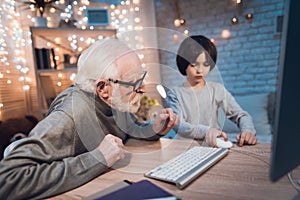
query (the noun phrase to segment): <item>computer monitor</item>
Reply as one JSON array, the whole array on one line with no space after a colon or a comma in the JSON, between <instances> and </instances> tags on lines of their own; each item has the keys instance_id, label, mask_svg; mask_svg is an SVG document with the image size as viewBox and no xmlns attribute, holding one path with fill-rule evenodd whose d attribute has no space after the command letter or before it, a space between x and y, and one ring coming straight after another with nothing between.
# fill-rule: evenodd
<instances>
[{"instance_id":1,"label":"computer monitor","mask_svg":"<svg viewBox=\"0 0 300 200\"><path fill-rule=\"evenodd\" d=\"M300 163L300 91L299 93L300 85L300 55L299 51L300 47L300 10L299 12L300 4L300 0L286 0L285 7L281 44L278 83L276 99L275 118L275 125L273 134L272 151L270 173L270 179L274 182L278 180L283 176L297 167Z\"/></svg>"}]
</instances>

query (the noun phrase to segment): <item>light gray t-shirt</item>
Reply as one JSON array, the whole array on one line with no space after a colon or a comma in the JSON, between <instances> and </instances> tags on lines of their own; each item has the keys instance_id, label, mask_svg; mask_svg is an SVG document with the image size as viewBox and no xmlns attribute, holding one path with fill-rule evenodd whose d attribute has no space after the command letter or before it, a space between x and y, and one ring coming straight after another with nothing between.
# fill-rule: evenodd
<instances>
[{"instance_id":1,"label":"light gray t-shirt","mask_svg":"<svg viewBox=\"0 0 300 200\"><path fill-rule=\"evenodd\" d=\"M172 89L168 92L168 104L180 118L180 124L174 129L180 136L191 137L197 139L202 139L209 128L216 128L221 130L221 126L218 120L218 109L220 108L224 110L225 115L239 127L241 131L248 131L254 134L256 133L251 116L241 108L234 98L226 89L223 85L213 82L206 82L205 87L197 90L191 88L188 83L184 83L183 86Z\"/></svg>"}]
</instances>

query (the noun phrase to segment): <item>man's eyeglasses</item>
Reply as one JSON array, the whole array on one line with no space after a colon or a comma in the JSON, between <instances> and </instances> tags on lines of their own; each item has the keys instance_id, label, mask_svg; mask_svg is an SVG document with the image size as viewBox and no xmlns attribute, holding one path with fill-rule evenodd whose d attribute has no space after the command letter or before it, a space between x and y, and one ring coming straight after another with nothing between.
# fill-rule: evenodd
<instances>
[{"instance_id":1,"label":"man's eyeglasses","mask_svg":"<svg viewBox=\"0 0 300 200\"><path fill-rule=\"evenodd\" d=\"M116 79L117 80L111 79L109 79L107 80L113 83L116 83L122 85L129 86L133 87L133 91L136 91L142 86L143 82L144 79L147 73L147 71L145 71L141 78L135 81L136 82L131 82L123 81Z\"/></svg>"}]
</instances>

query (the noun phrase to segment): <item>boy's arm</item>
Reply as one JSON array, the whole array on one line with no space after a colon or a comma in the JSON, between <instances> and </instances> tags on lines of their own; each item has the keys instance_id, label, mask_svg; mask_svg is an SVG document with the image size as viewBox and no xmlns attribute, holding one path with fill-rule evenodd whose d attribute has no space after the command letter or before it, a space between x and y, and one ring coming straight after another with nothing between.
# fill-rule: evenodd
<instances>
[{"instance_id":1,"label":"boy's arm","mask_svg":"<svg viewBox=\"0 0 300 200\"><path fill-rule=\"evenodd\" d=\"M174 91L170 90L171 91L168 91L167 101L168 105L172 110L173 108L173 112L178 115L179 119L179 124L176 126L174 128L175 131L182 136L197 139L203 139L205 136L210 127L208 126L202 125L200 124L194 125L185 121L183 114L182 107Z\"/></svg>"},{"instance_id":2,"label":"boy's arm","mask_svg":"<svg viewBox=\"0 0 300 200\"><path fill-rule=\"evenodd\" d=\"M241 132L241 133L236 136L236 138L240 146L244 144L256 144L257 140L256 135L256 130L255 130L252 118L248 112L244 111L236 101L232 95L225 89L225 98L223 103L222 103L224 111L227 117L228 118L232 121L240 128Z\"/></svg>"},{"instance_id":3,"label":"boy's arm","mask_svg":"<svg viewBox=\"0 0 300 200\"><path fill-rule=\"evenodd\" d=\"M255 130L252 118L249 113L242 109L231 94L225 89L225 97L222 104L226 117L232 121L239 127L241 131L245 131L250 132L253 134L257 133L256 132L256 130Z\"/></svg>"}]
</instances>

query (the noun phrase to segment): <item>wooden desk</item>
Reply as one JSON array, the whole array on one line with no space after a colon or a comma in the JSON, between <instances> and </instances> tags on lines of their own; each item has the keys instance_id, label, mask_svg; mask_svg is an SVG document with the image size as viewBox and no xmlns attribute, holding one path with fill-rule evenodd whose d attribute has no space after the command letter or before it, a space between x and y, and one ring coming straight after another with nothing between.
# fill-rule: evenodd
<instances>
[{"instance_id":1,"label":"wooden desk","mask_svg":"<svg viewBox=\"0 0 300 200\"><path fill-rule=\"evenodd\" d=\"M180 190L174 185L143 177L143 173L151 169L161 163L177 155L184 150L194 145L200 145L196 142L191 140L179 140L161 139L160 141L154 142L149 142L137 140L130 140L126 145L126 149L130 154L124 162L119 164L116 169L111 170L88 183L78 188L58 196L51 199L79 199L91 195L125 179L136 182L143 179L147 179L160 186L171 193L185 200L198 199L254 199L298 199L300 195L291 185L286 176L276 183L269 182L269 163L271 148L271 144L267 143L258 144L254 146L247 146L241 147L235 146L230 151L228 155L198 178L184 189ZM293 173L299 178L300 176L300 169L298 169Z\"/></svg>"}]
</instances>

